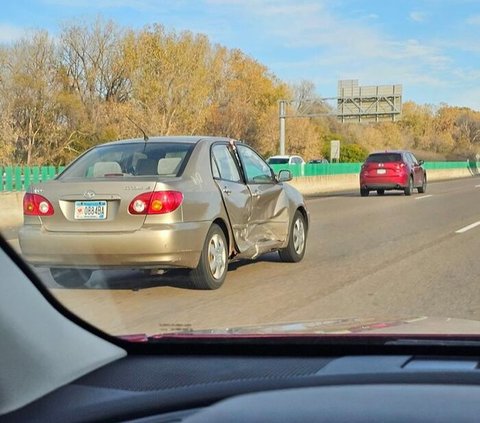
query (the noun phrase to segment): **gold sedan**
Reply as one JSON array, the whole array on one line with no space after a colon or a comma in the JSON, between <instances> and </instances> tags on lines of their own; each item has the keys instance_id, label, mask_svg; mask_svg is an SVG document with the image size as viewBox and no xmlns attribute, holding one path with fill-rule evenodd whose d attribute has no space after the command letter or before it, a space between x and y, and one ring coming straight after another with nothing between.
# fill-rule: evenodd
<instances>
[{"instance_id":1,"label":"gold sedan","mask_svg":"<svg viewBox=\"0 0 480 423\"><path fill-rule=\"evenodd\" d=\"M285 170L276 175L261 157L246 144L221 137L157 137L146 140L128 140L99 145L87 151L72 163L54 180L32 186L24 198L24 224L19 233L20 246L25 259L34 266L48 267L55 281L65 287L81 286L87 282L93 270L127 268L162 270L177 268L190 269L189 276L193 287L199 289L218 289L225 281L229 260L236 258L255 258L266 252L279 251L282 261L299 262L305 254L308 223L308 215L302 195L286 182L291 179L291 172Z\"/></svg>"}]
</instances>

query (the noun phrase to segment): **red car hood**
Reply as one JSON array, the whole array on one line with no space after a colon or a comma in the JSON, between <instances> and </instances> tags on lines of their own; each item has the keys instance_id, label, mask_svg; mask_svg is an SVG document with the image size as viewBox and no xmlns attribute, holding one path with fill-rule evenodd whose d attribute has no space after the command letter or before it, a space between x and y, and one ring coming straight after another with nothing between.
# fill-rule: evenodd
<instances>
[{"instance_id":1,"label":"red car hood","mask_svg":"<svg viewBox=\"0 0 480 423\"><path fill-rule=\"evenodd\" d=\"M443 336L447 337L467 335L480 337L480 321L452 318L419 316L413 317L392 319L364 318L327 319L323 320L288 323L281 323L261 325L181 331L173 330L153 335L135 334L119 336L123 339L136 342L142 342L151 339L157 339L170 337L175 338L216 337L245 337L254 338L287 336L358 335L390 336L394 335L421 336Z\"/></svg>"}]
</instances>

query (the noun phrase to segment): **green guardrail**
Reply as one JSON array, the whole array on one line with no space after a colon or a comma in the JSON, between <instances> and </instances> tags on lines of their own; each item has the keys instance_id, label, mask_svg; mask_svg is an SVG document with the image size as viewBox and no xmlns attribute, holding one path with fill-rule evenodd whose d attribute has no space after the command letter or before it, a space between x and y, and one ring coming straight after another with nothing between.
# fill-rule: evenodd
<instances>
[{"instance_id":1,"label":"green guardrail","mask_svg":"<svg viewBox=\"0 0 480 423\"><path fill-rule=\"evenodd\" d=\"M428 170L438 170L459 169L466 169L470 168L477 167L477 161L453 161L451 162L425 162L424 167Z\"/></svg>"},{"instance_id":2,"label":"green guardrail","mask_svg":"<svg viewBox=\"0 0 480 423\"><path fill-rule=\"evenodd\" d=\"M15 166L8 166L4 167L0 166L0 192L24 191L28 190L31 185L52 179L57 175L62 172L65 166L33 166L29 167ZM320 163L310 164L306 164L299 164L283 165L279 164L271 165L272 169L277 173L283 169L289 169L292 173L293 177L325 176L331 175L352 174L360 173L361 163ZM480 168L477 162L473 161L453 161L451 162L426 162L424 166L426 170L470 169L477 174Z\"/></svg>"},{"instance_id":3,"label":"green guardrail","mask_svg":"<svg viewBox=\"0 0 480 423\"><path fill-rule=\"evenodd\" d=\"M65 167L61 166L57 167L53 166L34 166L30 167L14 166L8 166L4 167L0 166L0 192L15 192L28 190L31 185L33 184L50 180L56 177Z\"/></svg>"},{"instance_id":4,"label":"green guardrail","mask_svg":"<svg viewBox=\"0 0 480 423\"><path fill-rule=\"evenodd\" d=\"M323 163L307 164L296 164L284 165L278 164L270 165L276 174L283 169L289 169L292 173L293 177L324 176L329 175L352 174L359 174L362 163ZM430 170L468 169L477 169L478 165L476 161L456 161L454 162L425 162L424 165L425 169Z\"/></svg>"},{"instance_id":5,"label":"green guardrail","mask_svg":"<svg viewBox=\"0 0 480 423\"><path fill-rule=\"evenodd\" d=\"M283 169L289 169L294 177L322 176L327 175L350 174L358 173L360 171L361 163L322 163L320 164L302 164L282 165L276 164L271 166L276 173Z\"/></svg>"}]
</instances>

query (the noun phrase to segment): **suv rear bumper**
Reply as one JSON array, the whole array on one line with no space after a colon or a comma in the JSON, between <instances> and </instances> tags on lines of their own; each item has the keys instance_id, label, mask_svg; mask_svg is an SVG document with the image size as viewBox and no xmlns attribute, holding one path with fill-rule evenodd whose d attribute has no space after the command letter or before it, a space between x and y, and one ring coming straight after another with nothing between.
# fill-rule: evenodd
<instances>
[{"instance_id":1,"label":"suv rear bumper","mask_svg":"<svg viewBox=\"0 0 480 423\"><path fill-rule=\"evenodd\" d=\"M390 190L403 190L407 187L402 185L396 184L369 184L367 185L361 185L361 188L364 189L375 190L379 189Z\"/></svg>"},{"instance_id":2,"label":"suv rear bumper","mask_svg":"<svg viewBox=\"0 0 480 423\"><path fill-rule=\"evenodd\" d=\"M403 190L408 186L409 174L401 174L403 175L385 177L381 176L376 176L360 177L360 188L365 189L374 190L378 189L393 190Z\"/></svg>"}]
</instances>

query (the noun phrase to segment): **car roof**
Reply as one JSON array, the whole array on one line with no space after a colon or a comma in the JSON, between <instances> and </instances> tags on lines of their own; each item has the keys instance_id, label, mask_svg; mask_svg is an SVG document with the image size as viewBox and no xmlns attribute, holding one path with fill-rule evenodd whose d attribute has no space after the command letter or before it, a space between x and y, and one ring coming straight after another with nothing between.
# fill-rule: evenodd
<instances>
[{"instance_id":1,"label":"car roof","mask_svg":"<svg viewBox=\"0 0 480 423\"><path fill-rule=\"evenodd\" d=\"M370 153L369 155L386 154L390 154L394 153L399 154L410 153L410 151L406 150L386 150L384 151L379 151Z\"/></svg>"},{"instance_id":2,"label":"car roof","mask_svg":"<svg viewBox=\"0 0 480 423\"><path fill-rule=\"evenodd\" d=\"M230 139L225 137L203 136L153 136L148 139L147 143L160 143L164 142L191 143L195 144L201 141L210 142L224 141L228 141ZM133 138L131 139L125 139L98 144L97 146L114 145L123 144L127 144L139 142L143 143L146 141L142 138Z\"/></svg>"},{"instance_id":3,"label":"car roof","mask_svg":"<svg viewBox=\"0 0 480 423\"><path fill-rule=\"evenodd\" d=\"M268 157L271 158L277 158L288 159L292 157L301 157L297 155L275 155L273 156Z\"/></svg>"}]
</instances>

